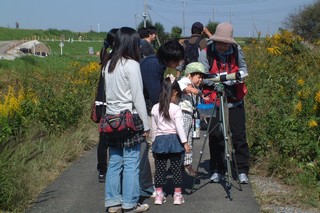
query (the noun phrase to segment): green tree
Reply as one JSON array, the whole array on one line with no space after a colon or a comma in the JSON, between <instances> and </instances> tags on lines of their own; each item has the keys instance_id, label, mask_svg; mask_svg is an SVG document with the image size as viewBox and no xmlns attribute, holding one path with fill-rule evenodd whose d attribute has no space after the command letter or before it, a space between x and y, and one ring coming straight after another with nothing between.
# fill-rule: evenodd
<instances>
[{"instance_id":1,"label":"green tree","mask_svg":"<svg viewBox=\"0 0 320 213\"><path fill-rule=\"evenodd\" d=\"M314 41L319 39L320 37L320 12L319 14L320 8L320 0L318 0L312 4L304 6L292 13L290 13L283 23L284 27L291 30L305 39L310 41Z\"/></svg>"},{"instance_id":2,"label":"green tree","mask_svg":"<svg viewBox=\"0 0 320 213\"><path fill-rule=\"evenodd\" d=\"M207 25L206 26L209 31L213 34L215 33L216 28L219 23L217 22L215 22L209 21Z\"/></svg>"},{"instance_id":3,"label":"green tree","mask_svg":"<svg viewBox=\"0 0 320 213\"><path fill-rule=\"evenodd\" d=\"M146 22L146 27L151 26L152 26L152 22L151 21L147 19ZM144 20L143 20L139 23L138 28L139 29L141 28L144 27Z\"/></svg>"},{"instance_id":4,"label":"green tree","mask_svg":"<svg viewBox=\"0 0 320 213\"><path fill-rule=\"evenodd\" d=\"M182 28L178 26L173 26L171 30L171 32L170 37L173 38L180 38L182 33Z\"/></svg>"},{"instance_id":5,"label":"green tree","mask_svg":"<svg viewBox=\"0 0 320 213\"><path fill-rule=\"evenodd\" d=\"M159 39L157 43L156 47L157 48L158 46L157 45L159 45L159 43L162 44L167 40L168 40L169 36L169 34L165 32L165 28L164 27L161 23L157 22L153 25L157 28L158 34L158 39Z\"/></svg>"}]
</instances>

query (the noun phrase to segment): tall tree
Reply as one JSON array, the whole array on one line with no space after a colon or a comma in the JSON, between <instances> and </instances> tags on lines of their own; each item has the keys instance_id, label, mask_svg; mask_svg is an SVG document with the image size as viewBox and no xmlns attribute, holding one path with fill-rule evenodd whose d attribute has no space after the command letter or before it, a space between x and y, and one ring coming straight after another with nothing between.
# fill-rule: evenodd
<instances>
[{"instance_id":1,"label":"tall tree","mask_svg":"<svg viewBox=\"0 0 320 213\"><path fill-rule=\"evenodd\" d=\"M152 22L148 19L146 21L146 27L151 26L152 26ZM143 20L139 23L138 28L139 29L141 28L144 27L144 21Z\"/></svg>"},{"instance_id":2,"label":"tall tree","mask_svg":"<svg viewBox=\"0 0 320 213\"><path fill-rule=\"evenodd\" d=\"M169 36L168 33L165 32L165 28L164 27L161 23L157 22L153 25L157 28L158 34L158 38L159 40L158 45L163 43L167 40L168 40ZM156 47L157 49L157 46Z\"/></svg>"},{"instance_id":3,"label":"tall tree","mask_svg":"<svg viewBox=\"0 0 320 213\"><path fill-rule=\"evenodd\" d=\"M180 38L182 33L182 28L178 26L173 26L171 30L171 32L170 37L173 38Z\"/></svg>"},{"instance_id":4,"label":"tall tree","mask_svg":"<svg viewBox=\"0 0 320 213\"><path fill-rule=\"evenodd\" d=\"M216 28L219 23L217 22L215 22L209 21L207 25L206 26L209 31L213 34L215 33Z\"/></svg>"},{"instance_id":5,"label":"tall tree","mask_svg":"<svg viewBox=\"0 0 320 213\"><path fill-rule=\"evenodd\" d=\"M294 12L290 13L283 23L284 27L288 29L299 35L305 39L310 41L314 41L319 39L320 37L320 0L318 0L312 4L308 5L305 6L300 8Z\"/></svg>"}]
</instances>

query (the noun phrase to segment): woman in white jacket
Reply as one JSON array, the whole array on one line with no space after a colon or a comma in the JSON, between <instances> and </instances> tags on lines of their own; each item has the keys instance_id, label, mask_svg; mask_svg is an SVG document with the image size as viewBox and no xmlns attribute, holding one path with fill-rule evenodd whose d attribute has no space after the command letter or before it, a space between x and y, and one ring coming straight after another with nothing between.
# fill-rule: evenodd
<instances>
[{"instance_id":1,"label":"woman in white jacket","mask_svg":"<svg viewBox=\"0 0 320 213\"><path fill-rule=\"evenodd\" d=\"M106 93L106 114L119 114L121 111L130 110L133 114L137 112L143 123L144 130L139 132L128 138L110 139L104 141L109 148L109 153L110 157L108 167L106 178L105 197L105 204L108 212L121 212L121 208L125 212L129 211L136 212L143 212L148 210L149 206L147 204L139 205L138 200L140 195L139 178L140 150L140 143L145 142L145 138L149 133L148 117L143 94L143 87L140 69L140 37L136 30L128 27L122 27L117 31L113 50L107 63L103 65L103 72L105 77Z\"/></svg>"}]
</instances>

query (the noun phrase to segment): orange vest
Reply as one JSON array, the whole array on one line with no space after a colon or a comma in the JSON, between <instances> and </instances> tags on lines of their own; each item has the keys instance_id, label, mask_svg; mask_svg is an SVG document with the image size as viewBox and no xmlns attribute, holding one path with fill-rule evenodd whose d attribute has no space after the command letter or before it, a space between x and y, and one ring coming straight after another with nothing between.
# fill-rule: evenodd
<instances>
[{"instance_id":1,"label":"orange vest","mask_svg":"<svg viewBox=\"0 0 320 213\"><path fill-rule=\"evenodd\" d=\"M225 73L226 71L226 74L234 73L239 71L239 68L237 63L234 54L231 54L226 56L227 57L227 62L228 63L224 64L215 58L213 59L213 63L209 72L210 74L214 74ZM225 85L225 87L227 87L232 91L233 97L228 97L228 103L233 103L241 101L243 99L247 92L247 87L246 89L245 83L236 83L235 85L229 86ZM203 92L205 94L209 92L213 92L208 96L209 100L205 101L205 103L214 103L218 92L207 89L204 89ZM220 104L220 100L218 99L217 98L217 102L218 106Z\"/></svg>"}]
</instances>

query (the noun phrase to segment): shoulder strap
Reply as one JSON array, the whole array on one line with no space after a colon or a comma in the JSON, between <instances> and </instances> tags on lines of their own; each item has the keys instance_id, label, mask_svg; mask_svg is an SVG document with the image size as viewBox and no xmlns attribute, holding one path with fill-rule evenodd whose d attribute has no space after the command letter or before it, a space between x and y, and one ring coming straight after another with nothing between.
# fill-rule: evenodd
<instances>
[{"instance_id":1,"label":"shoulder strap","mask_svg":"<svg viewBox=\"0 0 320 213\"><path fill-rule=\"evenodd\" d=\"M202 40L201 36L199 36L196 41L195 43L199 45L200 41Z\"/></svg>"}]
</instances>

